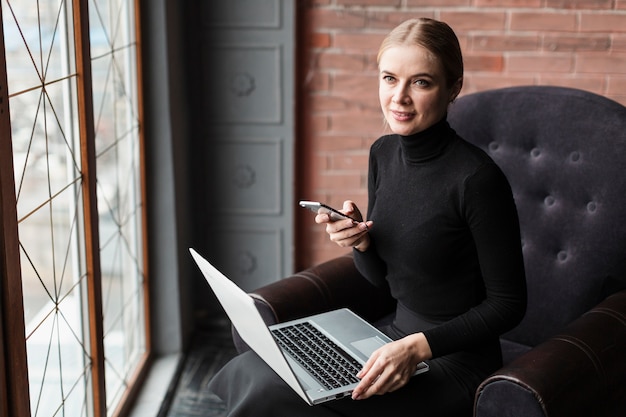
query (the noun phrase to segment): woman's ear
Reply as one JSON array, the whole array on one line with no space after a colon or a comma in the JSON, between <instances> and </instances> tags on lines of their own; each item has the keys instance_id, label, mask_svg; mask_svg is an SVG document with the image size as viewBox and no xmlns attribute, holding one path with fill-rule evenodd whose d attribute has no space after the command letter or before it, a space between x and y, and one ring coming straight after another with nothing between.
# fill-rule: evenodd
<instances>
[{"instance_id":1,"label":"woman's ear","mask_svg":"<svg viewBox=\"0 0 626 417\"><path fill-rule=\"evenodd\" d=\"M449 102L451 103L455 101L461 90L463 85L463 79L461 76L454 84L451 90L451 92Z\"/></svg>"}]
</instances>

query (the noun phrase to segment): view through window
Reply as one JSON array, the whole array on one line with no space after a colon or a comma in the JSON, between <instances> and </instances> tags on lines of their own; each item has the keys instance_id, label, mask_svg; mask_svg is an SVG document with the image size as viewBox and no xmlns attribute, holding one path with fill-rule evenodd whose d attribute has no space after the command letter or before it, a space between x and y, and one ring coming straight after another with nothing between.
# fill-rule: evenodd
<instances>
[{"instance_id":1,"label":"view through window","mask_svg":"<svg viewBox=\"0 0 626 417\"><path fill-rule=\"evenodd\" d=\"M65 1L61 0L2 0L2 21L5 46L23 294L31 416L97 416L98 385L105 385L107 415L113 415L147 354L146 296L140 119L135 2L130 0ZM89 42L91 78L79 72L89 55L80 51L80 40ZM85 197L92 192L97 196L97 211L86 209ZM85 184L85 171L95 169L96 179L93 185ZM88 18L90 31L84 34L76 23ZM88 5L89 13L76 14L75 5ZM88 295L92 285L99 285L96 299ZM94 344L104 351L103 359L94 354ZM90 80L91 84L80 87L79 83ZM80 114L85 109L92 110L91 114ZM94 265L89 262L94 259L101 261Z\"/></svg>"}]
</instances>

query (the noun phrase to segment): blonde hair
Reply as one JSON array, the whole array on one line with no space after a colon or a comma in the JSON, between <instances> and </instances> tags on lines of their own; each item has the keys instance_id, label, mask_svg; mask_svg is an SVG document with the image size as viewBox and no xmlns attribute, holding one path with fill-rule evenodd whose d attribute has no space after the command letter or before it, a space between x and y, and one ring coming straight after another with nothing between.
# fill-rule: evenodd
<instances>
[{"instance_id":1,"label":"blonde hair","mask_svg":"<svg viewBox=\"0 0 626 417\"><path fill-rule=\"evenodd\" d=\"M383 41L380 46L377 58L377 63L379 63L382 54L389 48L395 46L417 45L422 47L429 51L434 57L440 61L443 67L445 75L447 87L452 87L457 81L463 77L463 60L460 45L456 35L450 26L443 22L428 18L417 18L408 20L400 24L389 33Z\"/></svg>"}]
</instances>

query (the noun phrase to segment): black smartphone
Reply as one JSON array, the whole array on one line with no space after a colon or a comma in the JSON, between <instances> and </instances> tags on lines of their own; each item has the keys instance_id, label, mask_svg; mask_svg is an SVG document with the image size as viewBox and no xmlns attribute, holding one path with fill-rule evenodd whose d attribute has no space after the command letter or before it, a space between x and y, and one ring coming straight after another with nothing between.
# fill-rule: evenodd
<instances>
[{"instance_id":1,"label":"black smartphone","mask_svg":"<svg viewBox=\"0 0 626 417\"><path fill-rule=\"evenodd\" d=\"M317 214L318 213L323 213L328 214L333 221L348 219L352 220L353 222L360 223L359 221L349 216L344 214L337 210L325 204L319 202L311 201L300 201L299 204L301 207L306 208Z\"/></svg>"}]
</instances>

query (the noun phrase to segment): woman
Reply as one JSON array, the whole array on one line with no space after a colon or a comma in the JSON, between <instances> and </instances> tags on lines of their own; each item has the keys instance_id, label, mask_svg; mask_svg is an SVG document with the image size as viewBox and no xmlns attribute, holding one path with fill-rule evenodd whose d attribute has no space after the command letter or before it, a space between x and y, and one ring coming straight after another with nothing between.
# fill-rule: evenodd
<instances>
[{"instance_id":1,"label":"woman","mask_svg":"<svg viewBox=\"0 0 626 417\"><path fill-rule=\"evenodd\" d=\"M361 381L350 398L310 408L292 392L253 354L245 354L233 360L212 382L211 387L226 402L232 416L367 416L372 415L471 416L474 394L480 382L502 364L499 335L515 326L525 314L526 289L517 214L510 187L503 173L484 152L460 138L446 121L447 109L460 92L463 82L463 62L458 40L449 25L430 19L415 19L400 24L384 40L378 54L380 104L391 134L381 137L370 148L367 221L356 223L350 220L333 221L325 214L317 214L316 223L324 223L331 240L343 247L353 247L356 267L370 282L389 291L398 302L394 322L382 330L395 340L374 352L358 376ZM351 201L345 201L343 212L361 220L361 212ZM415 365L423 360L428 361L431 371L411 378Z\"/></svg>"}]
</instances>

